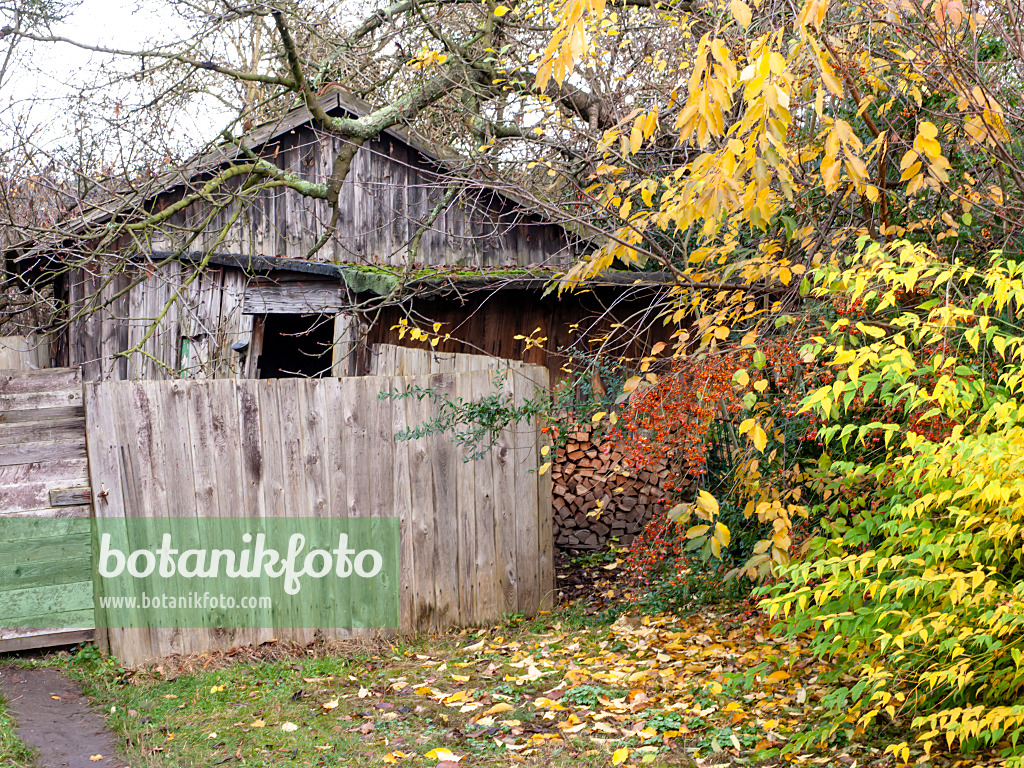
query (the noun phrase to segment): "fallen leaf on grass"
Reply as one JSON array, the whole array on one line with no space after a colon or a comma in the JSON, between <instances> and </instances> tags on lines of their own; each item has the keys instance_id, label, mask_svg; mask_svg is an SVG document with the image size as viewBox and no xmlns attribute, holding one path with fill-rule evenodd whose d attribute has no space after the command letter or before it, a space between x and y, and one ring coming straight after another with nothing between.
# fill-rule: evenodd
<instances>
[{"instance_id":1,"label":"fallen leaf on grass","mask_svg":"<svg viewBox=\"0 0 1024 768\"><path fill-rule=\"evenodd\" d=\"M443 748L437 748L431 750L425 754L425 758L454 763L457 763L462 760L465 756L458 756L447 749Z\"/></svg>"},{"instance_id":2,"label":"fallen leaf on grass","mask_svg":"<svg viewBox=\"0 0 1024 768\"><path fill-rule=\"evenodd\" d=\"M293 722L287 721L281 725L281 730L285 732L293 732L298 730L299 726Z\"/></svg>"},{"instance_id":3,"label":"fallen leaf on grass","mask_svg":"<svg viewBox=\"0 0 1024 768\"><path fill-rule=\"evenodd\" d=\"M339 706L339 698L335 698L330 701L322 703L321 708L327 711L333 710Z\"/></svg>"},{"instance_id":4,"label":"fallen leaf on grass","mask_svg":"<svg viewBox=\"0 0 1024 768\"><path fill-rule=\"evenodd\" d=\"M98 754L90 756L89 760L95 762L102 760L103 758L102 754ZM53 697L56 698L58 697Z\"/></svg>"}]
</instances>

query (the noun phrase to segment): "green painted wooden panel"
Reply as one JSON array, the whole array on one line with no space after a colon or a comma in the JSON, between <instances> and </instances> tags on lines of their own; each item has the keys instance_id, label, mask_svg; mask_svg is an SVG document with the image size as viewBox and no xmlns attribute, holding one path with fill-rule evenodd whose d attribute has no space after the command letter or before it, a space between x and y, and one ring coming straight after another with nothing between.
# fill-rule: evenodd
<instances>
[{"instance_id":1,"label":"green painted wooden panel","mask_svg":"<svg viewBox=\"0 0 1024 768\"><path fill-rule=\"evenodd\" d=\"M95 629L95 619L93 609L91 605L88 609L55 613L48 613L0 621L4 629ZM90 583L89 588L90 594L92 589Z\"/></svg>"},{"instance_id":2,"label":"green painted wooden panel","mask_svg":"<svg viewBox=\"0 0 1024 768\"><path fill-rule=\"evenodd\" d=\"M0 601L5 591L35 587L52 586L90 580L92 575L91 562L88 556L74 559L65 559L24 563L13 565L6 563L0 564ZM0 615L4 612L0 607Z\"/></svg>"},{"instance_id":3,"label":"green painted wooden panel","mask_svg":"<svg viewBox=\"0 0 1024 768\"><path fill-rule=\"evenodd\" d=\"M6 591L0 595L0 624L6 628L13 628L19 620L29 617L51 617L58 614L81 610L92 610L93 602L93 588L91 580L53 587L36 587ZM64 625L53 623L51 618L45 623L36 626L58 628Z\"/></svg>"},{"instance_id":4,"label":"green painted wooden panel","mask_svg":"<svg viewBox=\"0 0 1024 768\"><path fill-rule=\"evenodd\" d=\"M91 556L91 532L82 534L69 534L64 536L6 542L0 542L0 561L10 565L42 561L63 560L73 560Z\"/></svg>"},{"instance_id":5,"label":"green painted wooden panel","mask_svg":"<svg viewBox=\"0 0 1024 768\"><path fill-rule=\"evenodd\" d=\"M38 518L19 518L15 520L0 520L0 547L6 547L9 542L18 541L28 539L51 538L57 536L75 534L91 534L91 520L87 518L72 518L40 517Z\"/></svg>"},{"instance_id":6,"label":"green painted wooden panel","mask_svg":"<svg viewBox=\"0 0 1024 768\"><path fill-rule=\"evenodd\" d=\"M0 518L0 629L65 629L94 627L92 573L91 520L87 518Z\"/></svg>"}]
</instances>

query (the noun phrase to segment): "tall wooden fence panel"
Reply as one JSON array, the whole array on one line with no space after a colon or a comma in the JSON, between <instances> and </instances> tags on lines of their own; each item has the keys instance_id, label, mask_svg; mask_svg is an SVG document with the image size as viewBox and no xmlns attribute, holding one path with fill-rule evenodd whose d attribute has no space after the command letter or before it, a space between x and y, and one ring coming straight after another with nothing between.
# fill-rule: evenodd
<instances>
[{"instance_id":1,"label":"tall wooden fence panel","mask_svg":"<svg viewBox=\"0 0 1024 768\"><path fill-rule=\"evenodd\" d=\"M76 642L92 638L93 612L88 476L81 376L79 369L0 370L0 652ZM7 521L14 518L34 518L40 522L18 521L17 526Z\"/></svg>"},{"instance_id":2,"label":"tall wooden fence panel","mask_svg":"<svg viewBox=\"0 0 1024 768\"><path fill-rule=\"evenodd\" d=\"M453 398L476 399L495 391L493 370L454 374L313 379L109 382L85 385L91 479L96 516L392 516L401 518L401 631L431 631L494 620L509 612L534 613L551 601L554 587L550 480L537 473L542 439L534 421L503 430L489 453L479 460L463 462L464 451L445 433L408 440L395 439L402 430L423 424L438 414L439 403L431 397L381 398L381 394L419 386ZM283 630L152 630L108 631L110 651L129 664L172 653L193 652L288 636ZM545 368L535 366L505 373L499 384L507 396L521 403L549 384ZM316 626L291 632L296 640L311 640ZM345 637L352 632L327 630L326 635Z\"/></svg>"}]
</instances>

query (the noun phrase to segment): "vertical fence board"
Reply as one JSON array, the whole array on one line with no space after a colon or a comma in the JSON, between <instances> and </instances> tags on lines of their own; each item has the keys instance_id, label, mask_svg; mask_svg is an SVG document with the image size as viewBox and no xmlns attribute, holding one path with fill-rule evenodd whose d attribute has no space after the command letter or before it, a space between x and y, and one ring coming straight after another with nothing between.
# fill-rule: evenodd
<instances>
[{"instance_id":1,"label":"vertical fence board","mask_svg":"<svg viewBox=\"0 0 1024 768\"><path fill-rule=\"evenodd\" d=\"M538 505L535 500L540 498L537 493L539 457L537 451L536 427L530 428L530 424L518 423L510 426L509 435L512 449L510 459L514 466L515 499L516 503L511 513L514 522L516 541L516 557L515 574L517 582L517 610L526 613L536 610L540 588L539 579L540 566ZM527 389L529 382L516 375L516 371L509 370L506 374L514 404L522 408L533 393Z\"/></svg>"},{"instance_id":2,"label":"vertical fence board","mask_svg":"<svg viewBox=\"0 0 1024 768\"><path fill-rule=\"evenodd\" d=\"M474 464L476 488L475 508L476 512L475 526L476 530L475 590L478 618L483 619L501 615L504 596L501 588L500 567L498 560L495 489L493 456L486 454ZM472 397L476 400L488 395L491 385L489 371L479 370L467 374L470 380Z\"/></svg>"},{"instance_id":3,"label":"vertical fence board","mask_svg":"<svg viewBox=\"0 0 1024 768\"><path fill-rule=\"evenodd\" d=\"M381 397L382 385L381 379L362 378L366 385L367 410L371 417L368 432L368 446L370 452L370 486L371 517L383 517L401 515L400 508L396 508L394 497L394 451L393 401L387 397ZM381 615L386 606L375 604L374 609L377 616ZM388 577L387 573L383 573L378 577L384 585Z\"/></svg>"},{"instance_id":4,"label":"vertical fence board","mask_svg":"<svg viewBox=\"0 0 1024 768\"><path fill-rule=\"evenodd\" d=\"M552 475L550 470L538 477L537 485L538 543L538 609L549 610L554 607L557 594L556 590L554 560L554 528L552 510L553 506L552 502L553 492ZM537 378L531 381L531 385L547 391L549 380L549 371L545 368L536 367L533 371ZM545 447L552 451L550 440L538 428L535 432L538 460L542 464L546 462L540 451ZM547 456L553 458L552 453Z\"/></svg>"},{"instance_id":5,"label":"vertical fence board","mask_svg":"<svg viewBox=\"0 0 1024 768\"><path fill-rule=\"evenodd\" d=\"M515 461L512 430L508 428L502 430L491 452L493 475L495 510L495 534L498 575L502 601L500 605L500 613L513 613L519 610L518 583L516 569L516 510ZM504 396L513 395L510 374L506 373L501 380L501 389Z\"/></svg>"},{"instance_id":6,"label":"vertical fence board","mask_svg":"<svg viewBox=\"0 0 1024 768\"><path fill-rule=\"evenodd\" d=\"M400 586L400 627L409 628L414 627L414 537L410 526L411 518L409 512L412 504L410 470L410 444L408 440L393 441L392 488L392 514L397 514L400 518L401 573ZM391 414L391 431L393 436L402 434L409 425L406 413L407 401L400 398L392 401ZM405 385L398 378L390 378L387 385L389 390L397 393L404 392Z\"/></svg>"},{"instance_id":7,"label":"vertical fence board","mask_svg":"<svg viewBox=\"0 0 1024 768\"><path fill-rule=\"evenodd\" d=\"M334 517L346 517L348 493L347 481L349 470L347 462L347 452L350 446L349 441L345 439L346 427L344 420L345 408L345 387L346 379L325 379L324 384L326 457L330 504L327 515ZM354 633L350 630L346 629L337 631L338 636L347 637ZM340 616L347 616L351 614L351 604Z\"/></svg>"},{"instance_id":8,"label":"vertical fence board","mask_svg":"<svg viewBox=\"0 0 1024 768\"><path fill-rule=\"evenodd\" d=\"M476 581L477 554L476 487L476 469L477 461L467 460L471 451L464 447L454 454L456 482L456 519L458 550L458 568L457 573L459 596L459 621L465 625L472 625L481 620L481 612L477 604L478 594L478 585ZM472 377L468 375L455 375L454 395L456 399L468 402L472 399Z\"/></svg>"},{"instance_id":9,"label":"vertical fence board","mask_svg":"<svg viewBox=\"0 0 1024 768\"><path fill-rule=\"evenodd\" d=\"M457 481L455 463L460 460L456 454L455 445L447 434L434 435L431 441L431 452L433 487L433 508L435 535L434 566L435 597L434 602L434 626L439 629L459 623L458 560ZM439 416L440 402L433 397L450 400L455 395L454 376L450 374L436 374L429 377L430 387L434 396L429 399L431 418Z\"/></svg>"},{"instance_id":10,"label":"vertical fence board","mask_svg":"<svg viewBox=\"0 0 1024 768\"><path fill-rule=\"evenodd\" d=\"M433 481L430 462L430 437L421 437L409 441L409 468L411 501L409 513L414 552L412 577L414 584L412 628L419 631L428 631L436 627L434 604L435 586L435 562L434 555L436 542ZM422 424L430 418L430 404L427 398L410 397L405 400L408 423L413 427ZM417 380L409 376L406 380L407 386L416 386Z\"/></svg>"}]
</instances>

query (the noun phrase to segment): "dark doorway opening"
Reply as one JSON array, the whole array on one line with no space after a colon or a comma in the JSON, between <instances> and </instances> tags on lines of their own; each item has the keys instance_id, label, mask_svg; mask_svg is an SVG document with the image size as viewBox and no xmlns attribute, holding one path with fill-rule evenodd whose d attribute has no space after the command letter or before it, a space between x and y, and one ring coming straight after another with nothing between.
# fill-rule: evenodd
<instances>
[{"instance_id":1,"label":"dark doorway opening","mask_svg":"<svg viewBox=\"0 0 1024 768\"><path fill-rule=\"evenodd\" d=\"M262 348L258 365L258 377L262 379L276 378L329 376L331 372L334 322L332 316L308 314L267 314L264 321Z\"/></svg>"}]
</instances>

